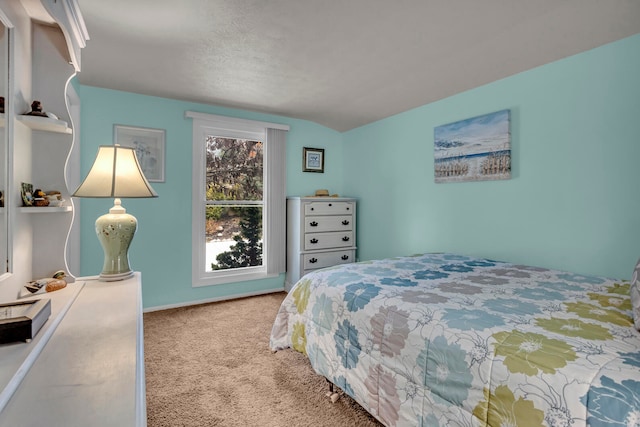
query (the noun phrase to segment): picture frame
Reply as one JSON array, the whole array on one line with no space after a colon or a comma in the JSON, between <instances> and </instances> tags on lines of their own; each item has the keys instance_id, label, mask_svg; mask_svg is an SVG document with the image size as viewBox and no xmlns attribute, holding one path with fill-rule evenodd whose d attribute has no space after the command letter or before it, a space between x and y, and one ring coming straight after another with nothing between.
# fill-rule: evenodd
<instances>
[{"instance_id":1,"label":"picture frame","mask_svg":"<svg viewBox=\"0 0 640 427\"><path fill-rule=\"evenodd\" d=\"M114 145L119 144L120 146L129 147L134 149L142 170L145 176L149 182L165 182L165 130L114 124Z\"/></svg>"},{"instance_id":2,"label":"picture frame","mask_svg":"<svg viewBox=\"0 0 640 427\"><path fill-rule=\"evenodd\" d=\"M303 172L309 172L324 173L324 149L317 148L303 147Z\"/></svg>"},{"instance_id":3,"label":"picture frame","mask_svg":"<svg viewBox=\"0 0 640 427\"><path fill-rule=\"evenodd\" d=\"M434 183L441 183L498 180L511 179L511 145L510 122L510 110L506 109L434 127Z\"/></svg>"},{"instance_id":4,"label":"picture frame","mask_svg":"<svg viewBox=\"0 0 640 427\"><path fill-rule=\"evenodd\" d=\"M21 199L22 197L23 206L33 206L33 185L29 183L23 183L25 182L21 183Z\"/></svg>"},{"instance_id":5,"label":"picture frame","mask_svg":"<svg viewBox=\"0 0 640 427\"><path fill-rule=\"evenodd\" d=\"M51 315L51 303L50 299L36 299L34 300L22 301L0 304L0 343L8 343L18 341L23 341L28 342L32 340Z\"/></svg>"}]
</instances>

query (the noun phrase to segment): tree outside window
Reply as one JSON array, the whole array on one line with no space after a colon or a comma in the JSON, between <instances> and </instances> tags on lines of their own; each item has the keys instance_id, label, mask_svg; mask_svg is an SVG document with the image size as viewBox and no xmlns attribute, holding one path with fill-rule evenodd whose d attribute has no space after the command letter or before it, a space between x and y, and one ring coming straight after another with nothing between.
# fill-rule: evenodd
<instances>
[{"instance_id":1,"label":"tree outside window","mask_svg":"<svg viewBox=\"0 0 640 427\"><path fill-rule=\"evenodd\" d=\"M206 206L205 225L207 260L211 260L210 271L247 267L262 266L263 234L263 142L254 140L206 136Z\"/></svg>"}]
</instances>

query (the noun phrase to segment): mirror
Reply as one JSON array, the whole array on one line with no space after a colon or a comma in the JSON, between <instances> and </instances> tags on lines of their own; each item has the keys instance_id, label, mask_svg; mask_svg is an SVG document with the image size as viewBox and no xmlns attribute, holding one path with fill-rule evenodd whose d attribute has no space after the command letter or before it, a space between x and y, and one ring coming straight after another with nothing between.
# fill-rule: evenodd
<instances>
[{"instance_id":1,"label":"mirror","mask_svg":"<svg viewBox=\"0 0 640 427\"><path fill-rule=\"evenodd\" d=\"M5 102L9 99L8 91L9 85L8 79L9 75L9 50L10 29L3 21L6 17L0 12L0 98L0 141L0 192L2 193L0 197L0 281L10 273L10 265L11 251L9 221L10 191L8 191L10 180L9 174L10 156L8 122L6 112Z\"/></svg>"}]
</instances>

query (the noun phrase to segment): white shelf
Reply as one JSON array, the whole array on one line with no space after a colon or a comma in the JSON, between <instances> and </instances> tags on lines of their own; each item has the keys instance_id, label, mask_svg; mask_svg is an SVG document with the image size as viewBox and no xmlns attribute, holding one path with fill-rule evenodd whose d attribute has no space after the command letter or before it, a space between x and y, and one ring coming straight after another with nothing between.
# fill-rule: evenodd
<instances>
[{"instance_id":1,"label":"white shelf","mask_svg":"<svg viewBox=\"0 0 640 427\"><path fill-rule=\"evenodd\" d=\"M34 130L46 131L50 132L66 134L72 134L72 130L66 121L59 120L47 117L23 115L17 115L16 117L18 121L24 124Z\"/></svg>"},{"instance_id":2,"label":"white shelf","mask_svg":"<svg viewBox=\"0 0 640 427\"><path fill-rule=\"evenodd\" d=\"M72 210L72 206L53 207L27 206L19 207L19 211L25 213L50 213L71 212Z\"/></svg>"}]
</instances>

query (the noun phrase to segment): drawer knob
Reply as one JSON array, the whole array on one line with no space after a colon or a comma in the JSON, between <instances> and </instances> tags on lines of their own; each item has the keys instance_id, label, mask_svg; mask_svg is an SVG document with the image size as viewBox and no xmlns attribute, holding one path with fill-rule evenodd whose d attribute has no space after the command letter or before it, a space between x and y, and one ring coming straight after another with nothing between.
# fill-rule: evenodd
<instances>
[{"instance_id":1,"label":"drawer knob","mask_svg":"<svg viewBox=\"0 0 640 427\"><path fill-rule=\"evenodd\" d=\"M319 261L315 258L312 258L308 261L313 264L314 263L318 262Z\"/></svg>"},{"instance_id":2,"label":"drawer knob","mask_svg":"<svg viewBox=\"0 0 640 427\"><path fill-rule=\"evenodd\" d=\"M347 224L348 226L350 222L348 220L344 220L343 219L342 224L346 226Z\"/></svg>"},{"instance_id":3,"label":"drawer knob","mask_svg":"<svg viewBox=\"0 0 640 427\"><path fill-rule=\"evenodd\" d=\"M316 221L312 221L309 225L313 227L319 226L318 225L318 223Z\"/></svg>"},{"instance_id":4,"label":"drawer knob","mask_svg":"<svg viewBox=\"0 0 640 427\"><path fill-rule=\"evenodd\" d=\"M348 255L343 255L341 258L341 259L346 261L347 259L348 261L349 257Z\"/></svg>"},{"instance_id":5,"label":"drawer knob","mask_svg":"<svg viewBox=\"0 0 640 427\"><path fill-rule=\"evenodd\" d=\"M347 206L346 210L350 210L349 206L348 208Z\"/></svg>"},{"instance_id":6,"label":"drawer knob","mask_svg":"<svg viewBox=\"0 0 640 427\"><path fill-rule=\"evenodd\" d=\"M331 207L332 205L332 203L329 203L328 206Z\"/></svg>"},{"instance_id":7,"label":"drawer knob","mask_svg":"<svg viewBox=\"0 0 640 427\"><path fill-rule=\"evenodd\" d=\"M310 242L311 244L315 244L318 243L318 240L315 238L311 239Z\"/></svg>"},{"instance_id":8,"label":"drawer knob","mask_svg":"<svg viewBox=\"0 0 640 427\"><path fill-rule=\"evenodd\" d=\"M315 208L311 207L310 210L313 211L314 209Z\"/></svg>"},{"instance_id":9,"label":"drawer knob","mask_svg":"<svg viewBox=\"0 0 640 427\"><path fill-rule=\"evenodd\" d=\"M342 241L346 242L350 240L351 239L347 236L344 236L342 239Z\"/></svg>"}]
</instances>

